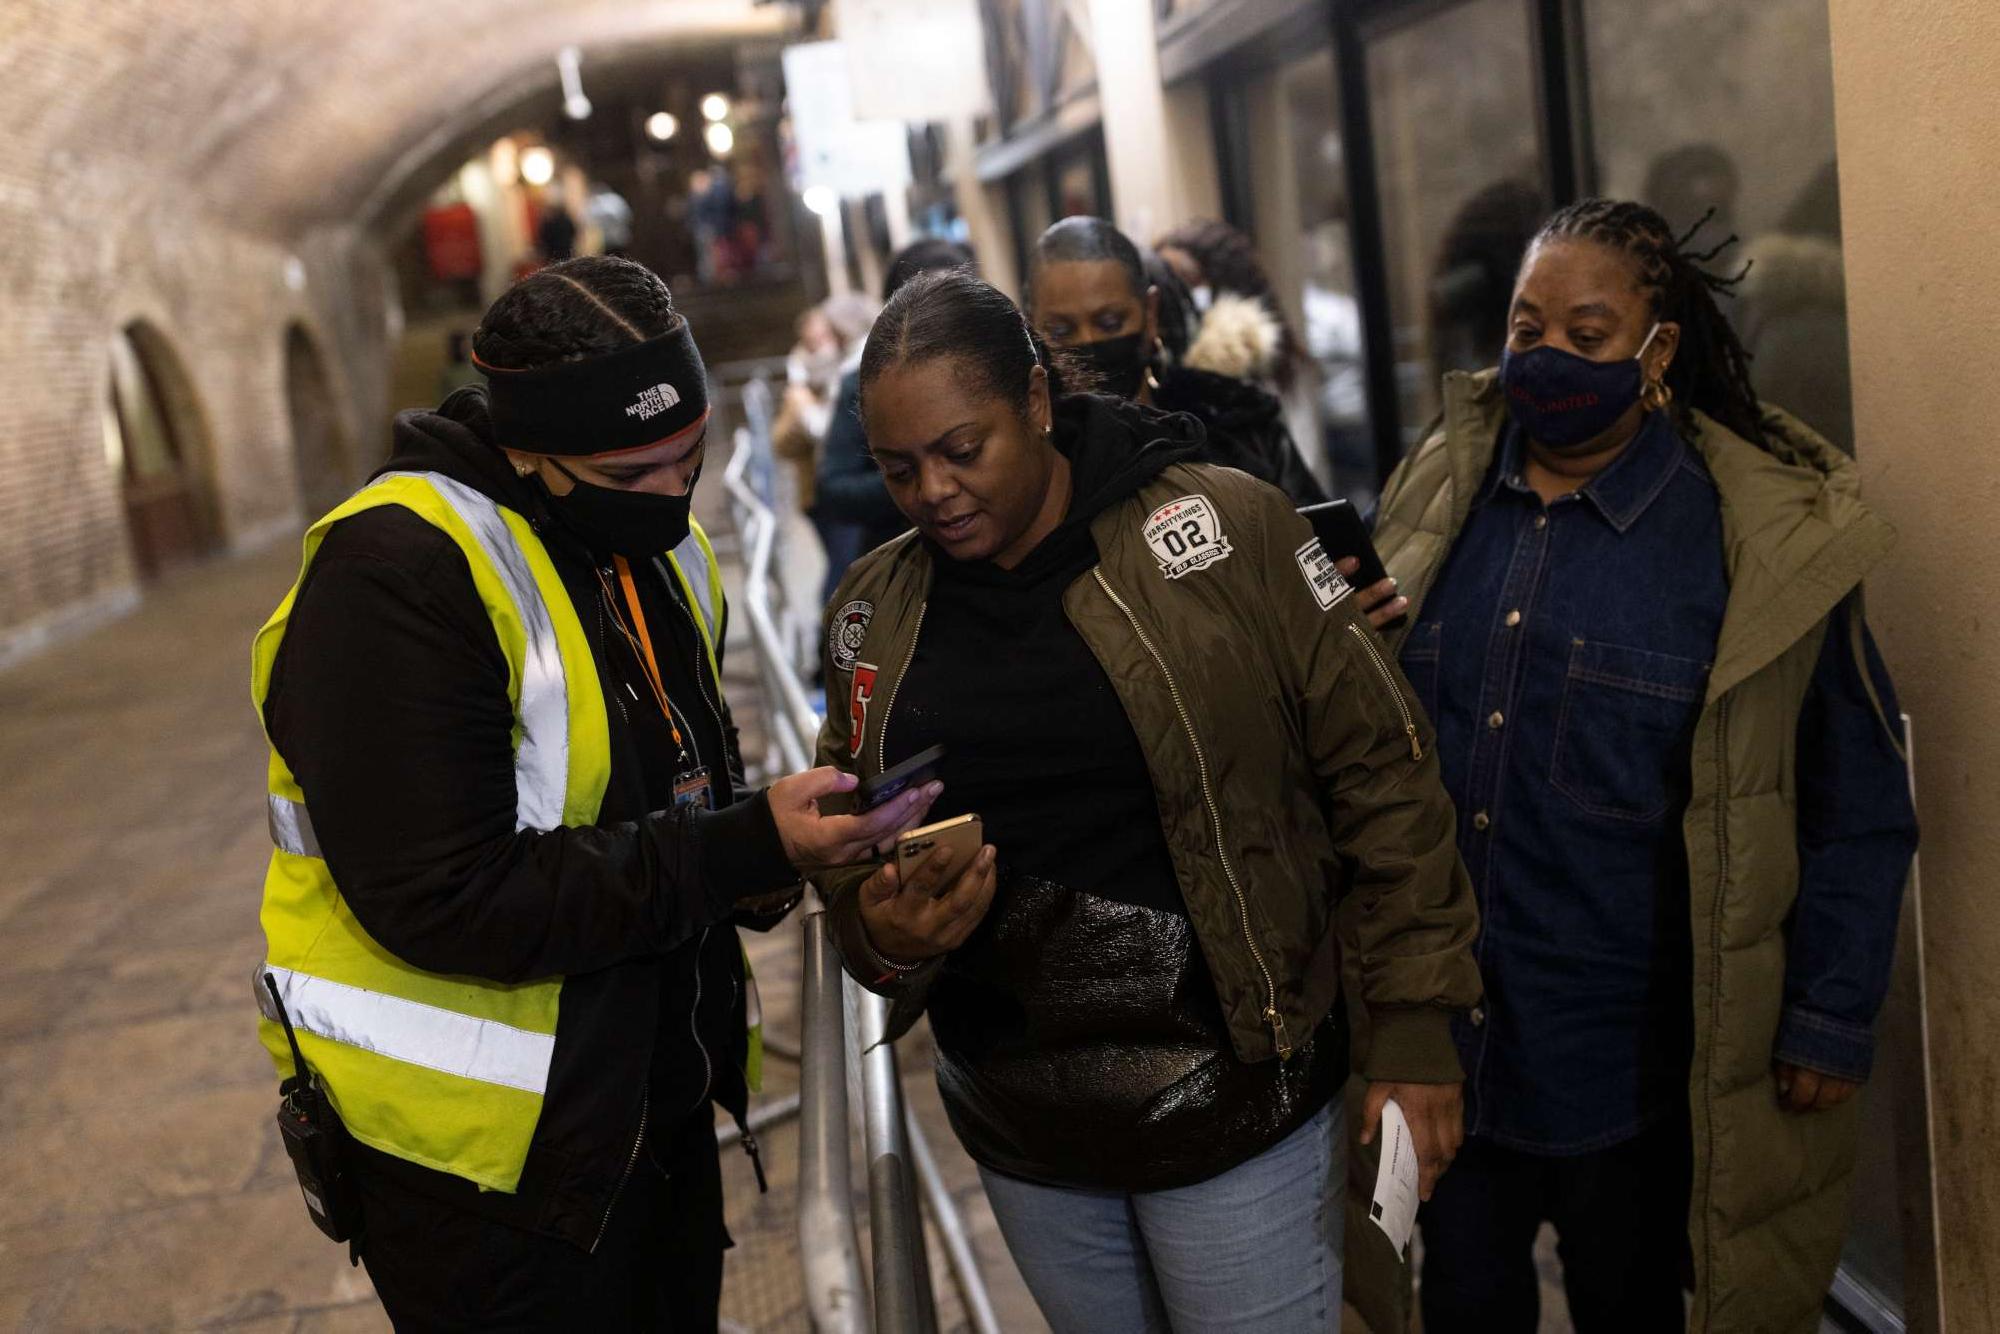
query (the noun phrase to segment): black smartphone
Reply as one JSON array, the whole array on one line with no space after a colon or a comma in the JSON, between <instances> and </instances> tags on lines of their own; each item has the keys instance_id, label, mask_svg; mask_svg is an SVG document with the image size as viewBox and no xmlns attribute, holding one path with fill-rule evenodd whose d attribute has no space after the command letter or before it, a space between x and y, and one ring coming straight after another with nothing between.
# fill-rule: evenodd
<instances>
[{"instance_id":1,"label":"black smartphone","mask_svg":"<svg viewBox=\"0 0 2000 1334\"><path fill-rule=\"evenodd\" d=\"M1358 588L1366 588L1387 577L1386 569L1374 548L1368 528L1350 501L1339 499L1301 508L1298 512L1310 522L1328 556L1337 561L1352 557L1359 559L1359 569L1349 579Z\"/></svg>"},{"instance_id":2,"label":"black smartphone","mask_svg":"<svg viewBox=\"0 0 2000 1334\"><path fill-rule=\"evenodd\" d=\"M855 793L859 810L873 809L908 789L928 782L936 777L946 753L946 748L940 744L920 752L860 784Z\"/></svg>"}]
</instances>

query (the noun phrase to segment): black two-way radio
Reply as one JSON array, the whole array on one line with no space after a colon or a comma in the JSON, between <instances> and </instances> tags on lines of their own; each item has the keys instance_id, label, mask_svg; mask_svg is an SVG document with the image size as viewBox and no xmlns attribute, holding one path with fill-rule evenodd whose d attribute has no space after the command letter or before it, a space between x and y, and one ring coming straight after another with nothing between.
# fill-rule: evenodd
<instances>
[{"instance_id":1,"label":"black two-way radio","mask_svg":"<svg viewBox=\"0 0 2000 1334\"><path fill-rule=\"evenodd\" d=\"M360 1211L357 1190L345 1167L343 1148L347 1134L322 1085L306 1063L273 975L267 971L261 974L289 1043L295 1074L281 1083L278 1125L313 1223L335 1242L351 1242L359 1231Z\"/></svg>"}]
</instances>

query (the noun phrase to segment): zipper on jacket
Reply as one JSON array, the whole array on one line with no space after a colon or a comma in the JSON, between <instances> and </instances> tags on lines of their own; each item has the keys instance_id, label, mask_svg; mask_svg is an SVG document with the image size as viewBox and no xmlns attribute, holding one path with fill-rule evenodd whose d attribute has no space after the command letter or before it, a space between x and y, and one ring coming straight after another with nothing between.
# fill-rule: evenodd
<instances>
[{"instance_id":1,"label":"zipper on jacket","mask_svg":"<svg viewBox=\"0 0 2000 1334\"><path fill-rule=\"evenodd\" d=\"M639 1128L620 1179L606 1208L597 1233L590 1246L589 1253L594 1254L601 1243L608 1228L612 1213L638 1161L646 1134L650 1102L650 1077L648 1085L642 1092L642 1107Z\"/></svg>"},{"instance_id":2,"label":"zipper on jacket","mask_svg":"<svg viewBox=\"0 0 2000 1334\"><path fill-rule=\"evenodd\" d=\"M760 1194L768 1194L768 1181L761 1157L760 1146L755 1134L748 1128L747 1122L739 1122L740 1142L745 1152L750 1158Z\"/></svg>"},{"instance_id":3,"label":"zipper on jacket","mask_svg":"<svg viewBox=\"0 0 2000 1334\"><path fill-rule=\"evenodd\" d=\"M910 644L900 671L885 702L880 720L877 725L877 773L886 770L885 753L887 726L896 696L913 660L928 605L926 601L920 605Z\"/></svg>"},{"instance_id":4,"label":"zipper on jacket","mask_svg":"<svg viewBox=\"0 0 2000 1334\"><path fill-rule=\"evenodd\" d=\"M747 1115L736 1119L740 1134L740 1142L745 1152L750 1158L760 1194L768 1194L768 1182L761 1156L761 1147L754 1133L748 1128ZM732 968L730 1010L733 1016L739 995L744 991L737 981L736 973ZM736 1067L744 1086L746 1099L749 1095L749 1078L742 1062L737 1062ZM746 1033L748 1015L746 1011Z\"/></svg>"},{"instance_id":5,"label":"zipper on jacket","mask_svg":"<svg viewBox=\"0 0 2000 1334\"><path fill-rule=\"evenodd\" d=\"M600 587L596 604L598 636L598 660L608 671L611 661L605 615L604 595ZM628 732L631 728L630 716L623 699L619 698L617 691L613 689L607 693L617 708ZM622 684L636 702L638 696L628 680L617 676L617 683Z\"/></svg>"},{"instance_id":6,"label":"zipper on jacket","mask_svg":"<svg viewBox=\"0 0 2000 1334\"><path fill-rule=\"evenodd\" d=\"M689 1114L699 1111L708 1099L713 1079L713 1068L711 1059L699 1032L699 1011L703 991L702 962L707 941L713 928L704 928L698 944L694 963L695 981L695 993L690 1012L690 1033L697 1049L701 1055L704 1075L700 1093Z\"/></svg>"},{"instance_id":7,"label":"zipper on jacket","mask_svg":"<svg viewBox=\"0 0 2000 1334\"><path fill-rule=\"evenodd\" d=\"M1729 845L1727 829L1729 781L1728 765L1729 697L1725 695L1717 704L1715 826L1717 853L1716 903L1711 905L1710 943L1712 976L1720 977L1723 948L1720 896L1726 893L1729 874ZM1695 1196L1703 1202L1701 1269L1708 1275L1714 1274L1714 1225L1707 1204L1712 1199L1716 1143L1716 1110L1712 1073L1720 1022L1720 1005L1711 1000L1708 1057L1702 1073L1704 1103L1707 1113L1707 1148L1704 1179L1694 1182ZM1712 1285L1697 1284L1698 1289L1707 1289L1712 1311Z\"/></svg>"},{"instance_id":8,"label":"zipper on jacket","mask_svg":"<svg viewBox=\"0 0 2000 1334\"><path fill-rule=\"evenodd\" d=\"M1401 716L1413 761L1422 761L1423 753L1413 716L1387 664L1376 645L1358 623L1350 621L1346 627L1361 645L1383 681Z\"/></svg>"},{"instance_id":9,"label":"zipper on jacket","mask_svg":"<svg viewBox=\"0 0 2000 1334\"><path fill-rule=\"evenodd\" d=\"M709 710L718 728L718 734L722 738L726 765L727 737L728 730L723 721L720 707L716 699L710 692L703 671L703 663L706 656L703 646L705 642L704 631L695 611L684 604L683 599L676 597L673 601L682 605L682 609L689 619L694 632L693 667L698 692ZM717 681L717 691L721 687Z\"/></svg>"},{"instance_id":10,"label":"zipper on jacket","mask_svg":"<svg viewBox=\"0 0 2000 1334\"><path fill-rule=\"evenodd\" d=\"M1288 1060L1294 1052L1282 1014L1278 1011L1276 991L1272 976L1250 927L1246 897L1228 855L1219 808L1214 796L1205 757L1197 733L1176 682L1141 622L1107 581L1100 566L1091 571L1097 583L1126 618L1167 684L1168 691L1195 754L1198 778L1213 829L1218 856L1239 909L1239 920L1246 944L1266 986L1267 1005L1262 1016L1272 1030L1279 1059Z\"/></svg>"}]
</instances>

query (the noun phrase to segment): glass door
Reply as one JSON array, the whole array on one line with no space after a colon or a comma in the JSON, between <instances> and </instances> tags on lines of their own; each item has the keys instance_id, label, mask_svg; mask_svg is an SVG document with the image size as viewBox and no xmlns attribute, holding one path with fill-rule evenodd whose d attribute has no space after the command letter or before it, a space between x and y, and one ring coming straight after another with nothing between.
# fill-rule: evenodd
<instances>
[{"instance_id":1,"label":"glass door","mask_svg":"<svg viewBox=\"0 0 2000 1334\"><path fill-rule=\"evenodd\" d=\"M1364 31L1370 121L1374 140L1402 449L1414 446L1441 406L1440 379L1446 371L1484 368L1498 362L1512 286L1525 243L1548 211L1529 0L1466 0L1401 21L1393 14Z\"/></svg>"}]
</instances>

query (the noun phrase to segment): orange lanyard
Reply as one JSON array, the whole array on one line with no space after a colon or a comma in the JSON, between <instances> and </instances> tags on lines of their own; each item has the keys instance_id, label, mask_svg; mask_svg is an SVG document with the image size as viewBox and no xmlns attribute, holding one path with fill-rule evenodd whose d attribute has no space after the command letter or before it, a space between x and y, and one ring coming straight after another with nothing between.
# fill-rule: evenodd
<instances>
[{"instance_id":1,"label":"orange lanyard","mask_svg":"<svg viewBox=\"0 0 2000 1334\"><path fill-rule=\"evenodd\" d=\"M640 600L629 564L623 555L614 556L614 563L636 631L626 629L620 616L620 628L634 644L649 684L668 724L675 744L685 758L687 752L677 723L672 712L657 663Z\"/></svg>"}]
</instances>

